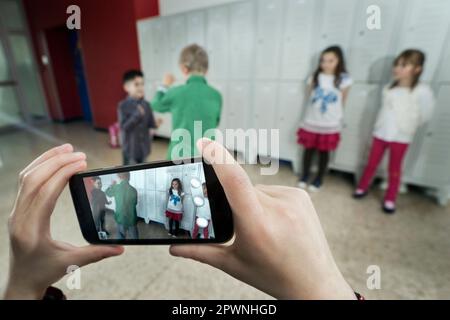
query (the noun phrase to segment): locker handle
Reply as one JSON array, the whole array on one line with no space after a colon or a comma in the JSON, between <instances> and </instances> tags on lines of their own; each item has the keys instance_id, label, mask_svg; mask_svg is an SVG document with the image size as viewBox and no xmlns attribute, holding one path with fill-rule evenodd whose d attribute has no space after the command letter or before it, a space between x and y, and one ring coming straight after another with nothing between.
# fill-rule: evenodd
<instances>
[{"instance_id":1,"label":"locker handle","mask_svg":"<svg viewBox=\"0 0 450 320\"><path fill-rule=\"evenodd\" d=\"M433 136L433 132L427 132L426 136L428 137L432 137Z\"/></svg>"}]
</instances>

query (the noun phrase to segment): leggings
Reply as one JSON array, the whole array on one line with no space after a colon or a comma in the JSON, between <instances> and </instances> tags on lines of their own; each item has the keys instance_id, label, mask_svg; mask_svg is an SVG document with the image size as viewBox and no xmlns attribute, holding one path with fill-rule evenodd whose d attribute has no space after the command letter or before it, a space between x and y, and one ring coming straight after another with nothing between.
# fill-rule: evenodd
<instances>
[{"instance_id":1,"label":"leggings","mask_svg":"<svg viewBox=\"0 0 450 320\"><path fill-rule=\"evenodd\" d=\"M303 174L301 180L304 181L308 180L310 175L310 170L312 163L313 157L317 150L319 156L319 170L317 176L315 180L322 184L322 182L328 167L329 157L329 151L320 151L313 148L309 149L305 149L303 157Z\"/></svg>"},{"instance_id":2,"label":"leggings","mask_svg":"<svg viewBox=\"0 0 450 320\"><path fill-rule=\"evenodd\" d=\"M170 234L172 234L176 236L178 235L179 231L180 222L172 219L169 219L169 230ZM173 223L175 223L175 232L173 232Z\"/></svg>"},{"instance_id":3,"label":"leggings","mask_svg":"<svg viewBox=\"0 0 450 320\"><path fill-rule=\"evenodd\" d=\"M397 197L401 180L402 163L409 145L404 143L388 142L374 137L368 162L366 166L362 177L357 188L367 191L378 166L386 150L389 149L389 179L388 188L386 192L384 200L387 201L391 201L395 202Z\"/></svg>"}]
</instances>

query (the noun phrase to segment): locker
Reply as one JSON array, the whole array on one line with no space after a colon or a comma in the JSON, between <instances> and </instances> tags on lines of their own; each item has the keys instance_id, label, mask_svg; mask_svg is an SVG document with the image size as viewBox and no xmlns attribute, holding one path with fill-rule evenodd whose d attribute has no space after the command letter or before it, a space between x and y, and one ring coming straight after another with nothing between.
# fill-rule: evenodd
<instances>
[{"instance_id":1,"label":"locker","mask_svg":"<svg viewBox=\"0 0 450 320\"><path fill-rule=\"evenodd\" d=\"M434 116L428 125L422 142L418 156L412 169L408 174L409 178L416 181L420 181L427 185L439 187L447 185L450 185L450 166L448 160L450 157L450 129L449 125L450 121L450 110L448 102L450 101L450 85L442 85L439 90Z\"/></svg>"},{"instance_id":2,"label":"locker","mask_svg":"<svg viewBox=\"0 0 450 320\"><path fill-rule=\"evenodd\" d=\"M147 77L161 79L166 72L170 71L172 66L171 61L170 49L169 45L169 41L167 41L168 33L167 18L160 18L158 19L152 20L153 28L153 36L152 41L149 45L153 51L152 57L155 59L155 66L154 70L155 74L147 74Z\"/></svg>"},{"instance_id":3,"label":"locker","mask_svg":"<svg viewBox=\"0 0 450 320\"><path fill-rule=\"evenodd\" d=\"M279 86L279 106L277 110L276 122L275 128L280 130L280 158L295 161L298 155L299 146L297 145L296 132L299 127L300 122L303 112L303 108L305 104L305 86L303 83L295 82L291 82L287 83L281 83Z\"/></svg>"},{"instance_id":4,"label":"locker","mask_svg":"<svg viewBox=\"0 0 450 320\"><path fill-rule=\"evenodd\" d=\"M255 89L252 117L253 115L253 128L260 129L269 129L273 128L276 111L277 101L277 82L267 82L263 83L255 83Z\"/></svg>"},{"instance_id":5,"label":"locker","mask_svg":"<svg viewBox=\"0 0 450 320\"><path fill-rule=\"evenodd\" d=\"M228 18L228 7L224 6L225 7L218 7L207 10L207 48L209 56L209 69L208 74L211 79L226 79L228 76L229 50Z\"/></svg>"},{"instance_id":6,"label":"locker","mask_svg":"<svg viewBox=\"0 0 450 320\"><path fill-rule=\"evenodd\" d=\"M315 30L315 5L318 1L310 0L287 0L286 4L284 24L284 33L282 47L281 79L292 79L305 80L312 71L310 70L313 40L313 30Z\"/></svg>"},{"instance_id":7,"label":"locker","mask_svg":"<svg viewBox=\"0 0 450 320\"><path fill-rule=\"evenodd\" d=\"M170 113L164 113L154 112L155 119L162 119L162 123L156 131L156 135L160 137L170 138L172 129L172 118ZM161 83L161 79L155 79L151 80L147 78L145 84L145 96L148 101L151 101L155 95L158 87ZM144 72L146 75L145 69Z\"/></svg>"},{"instance_id":8,"label":"locker","mask_svg":"<svg viewBox=\"0 0 450 320\"><path fill-rule=\"evenodd\" d=\"M427 1L415 0L409 2L408 8L403 26L400 33L402 36L397 47L398 52L408 48L417 48L423 50L427 56L427 60L422 79L424 81L432 81L436 72L446 36L449 29L450 20L449 16L450 8L450 1L446 0L433 0Z\"/></svg>"},{"instance_id":9,"label":"locker","mask_svg":"<svg viewBox=\"0 0 450 320\"><path fill-rule=\"evenodd\" d=\"M222 108L221 117L219 125L219 131L220 129L224 135L226 131L224 131L228 124L227 120L228 100L228 87L227 82L223 81L215 80L210 80L212 81L208 81L209 85L211 86L220 92L222 96Z\"/></svg>"},{"instance_id":10,"label":"locker","mask_svg":"<svg viewBox=\"0 0 450 320\"><path fill-rule=\"evenodd\" d=\"M275 79L279 76L280 52L280 36L282 33L282 8L283 2L278 0L259 0L257 3L257 27L256 36L255 61L255 75L256 79Z\"/></svg>"},{"instance_id":11,"label":"locker","mask_svg":"<svg viewBox=\"0 0 450 320\"><path fill-rule=\"evenodd\" d=\"M397 38L399 34L391 31L396 29L401 21L405 3L404 1L378 0L363 0L358 5L358 13L356 16L356 24L352 38L352 45L349 52L348 61L349 70L352 76L355 81L376 82L387 82L391 73L392 62L397 52L394 51L394 42ZM367 20L366 9L371 5L376 5L380 7L381 13L381 30L369 30L367 27Z\"/></svg>"},{"instance_id":12,"label":"locker","mask_svg":"<svg viewBox=\"0 0 450 320\"><path fill-rule=\"evenodd\" d=\"M354 17L357 16L356 11L357 0L342 0L338 1L330 0L324 0L322 11L320 32L318 34L318 52L331 45L340 45L346 52L350 45L351 30L353 30L353 25Z\"/></svg>"},{"instance_id":13,"label":"locker","mask_svg":"<svg viewBox=\"0 0 450 320\"><path fill-rule=\"evenodd\" d=\"M229 86L229 97L230 103L226 113L228 128L236 129L240 128L243 129L247 129L248 125L248 112L251 107L251 87L250 83L246 82L231 82Z\"/></svg>"},{"instance_id":14,"label":"locker","mask_svg":"<svg viewBox=\"0 0 450 320\"><path fill-rule=\"evenodd\" d=\"M445 46L441 54L440 64L438 68L439 70L438 77L438 81L445 82L450 82L450 64L447 62L450 61L450 28L449 28L446 41Z\"/></svg>"},{"instance_id":15,"label":"locker","mask_svg":"<svg viewBox=\"0 0 450 320\"><path fill-rule=\"evenodd\" d=\"M244 2L240 3L234 4L230 7L230 79L249 79L252 77L253 53L255 35L254 6L254 2Z\"/></svg>"},{"instance_id":16,"label":"locker","mask_svg":"<svg viewBox=\"0 0 450 320\"><path fill-rule=\"evenodd\" d=\"M165 72L170 72L174 74L177 79L181 79L183 76L180 69L179 64L179 59L181 51L184 47L188 44L186 38L187 38L186 31L186 19L185 15L175 15L177 16L168 17L169 35L169 55L170 63L169 61L170 69Z\"/></svg>"},{"instance_id":17,"label":"locker","mask_svg":"<svg viewBox=\"0 0 450 320\"><path fill-rule=\"evenodd\" d=\"M154 30L154 20L142 20L137 23L140 60L143 72L147 75L151 76L157 73L156 69L156 65L157 57L155 56L155 52L152 46L154 45L154 36L153 38Z\"/></svg>"},{"instance_id":18,"label":"locker","mask_svg":"<svg viewBox=\"0 0 450 320\"><path fill-rule=\"evenodd\" d=\"M204 12L200 11L191 12L186 14L187 24L187 41L186 45L195 43L201 46L205 46L206 43L205 38L205 16Z\"/></svg>"},{"instance_id":19,"label":"locker","mask_svg":"<svg viewBox=\"0 0 450 320\"><path fill-rule=\"evenodd\" d=\"M369 149L373 130L373 126L380 106L380 96L381 92L380 86L376 85L362 84L357 84L352 87L345 107L344 122L343 128L341 134L341 142L333 158L331 167L344 171L352 172L356 172L364 166Z\"/></svg>"}]
</instances>

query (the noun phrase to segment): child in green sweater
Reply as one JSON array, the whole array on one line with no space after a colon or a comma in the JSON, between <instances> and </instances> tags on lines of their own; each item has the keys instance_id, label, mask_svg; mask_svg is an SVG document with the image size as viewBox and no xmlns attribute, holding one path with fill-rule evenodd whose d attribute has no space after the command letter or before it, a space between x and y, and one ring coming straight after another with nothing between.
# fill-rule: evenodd
<instances>
[{"instance_id":1,"label":"child in green sweater","mask_svg":"<svg viewBox=\"0 0 450 320\"><path fill-rule=\"evenodd\" d=\"M159 112L172 112L172 136L169 147L168 154L168 159L172 160L191 157L199 155L195 145L195 140L202 137L194 137L194 123L197 122L201 123L201 135L203 136L207 130L214 129L219 125L222 106L222 96L217 90L209 86L205 78L208 68L208 56L205 50L200 46L193 44L183 49L180 56L179 62L182 73L187 79L186 84L170 88L175 80L172 74L167 74L163 80L163 84L158 90L154 98L151 103L153 110ZM190 139L185 139L185 136L181 137L182 132L173 133L178 129L184 129L190 135Z\"/></svg>"}]
</instances>

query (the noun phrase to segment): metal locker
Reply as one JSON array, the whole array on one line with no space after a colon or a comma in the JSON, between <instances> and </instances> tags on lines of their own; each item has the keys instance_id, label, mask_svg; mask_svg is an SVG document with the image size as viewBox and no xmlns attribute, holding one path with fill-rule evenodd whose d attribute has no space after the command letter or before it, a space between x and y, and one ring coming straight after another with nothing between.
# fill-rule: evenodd
<instances>
[{"instance_id":1,"label":"metal locker","mask_svg":"<svg viewBox=\"0 0 450 320\"><path fill-rule=\"evenodd\" d=\"M287 0L286 5L284 21L284 26L282 50L281 78L286 79L305 80L312 71L310 70L313 40L313 32L315 30L315 5L318 1L310 0Z\"/></svg>"},{"instance_id":2,"label":"metal locker","mask_svg":"<svg viewBox=\"0 0 450 320\"><path fill-rule=\"evenodd\" d=\"M277 79L279 74L280 54L280 48L282 29L282 17L283 1L275 0L259 0L257 3L257 25L255 55L255 79Z\"/></svg>"},{"instance_id":3,"label":"metal locker","mask_svg":"<svg viewBox=\"0 0 450 320\"><path fill-rule=\"evenodd\" d=\"M162 79L163 75L170 70L172 65L170 59L171 57L170 52L169 41L167 41L168 33L167 18L159 18L152 21L153 27L153 37L152 41L149 45L153 51L153 57L155 58L155 62L154 75L146 75L149 77L158 79Z\"/></svg>"},{"instance_id":4,"label":"metal locker","mask_svg":"<svg viewBox=\"0 0 450 320\"><path fill-rule=\"evenodd\" d=\"M252 114L253 118L253 128L260 129L268 129L273 128L275 115L276 111L277 101L277 82L265 82L263 83L255 83L255 93L253 99L253 110Z\"/></svg>"},{"instance_id":5,"label":"metal locker","mask_svg":"<svg viewBox=\"0 0 450 320\"><path fill-rule=\"evenodd\" d=\"M248 122L248 113L251 107L251 87L250 83L246 82L239 82L230 82L229 87L229 98L230 102L226 116L227 116L227 123L230 124L226 127L233 129L245 129L245 130L249 127Z\"/></svg>"},{"instance_id":6,"label":"metal locker","mask_svg":"<svg viewBox=\"0 0 450 320\"><path fill-rule=\"evenodd\" d=\"M426 128L424 137L419 150L418 155L411 170L408 174L408 180L412 180L429 186L440 187L448 187L450 184L450 165L448 161L450 157L450 110L449 106L450 100L450 85L442 85L437 96L436 108L432 119Z\"/></svg>"},{"instance_id":7,"label":"metal locker","mask_svg":"<svg viewBox=\"0 0 450 320\"><path fill-rule=\"evenodd\" d=\"M254 10L254 2L243 2L230 5L230 48L229 52L230 56L230 79L249 79L252 77L253 65L253 53L255 38L255 28L254 19L255 15Z\"/></svg>"},{"instance_id":8,"label":"metal locker","mask_svg":"<svg viewBox=\"0 0 450 320\"><path fill-rule=\"evenodd\" d=\"M370 145L374 124L380 104L380 86L376 85L362 84L356 84L351 89L344 111L344 121L343 128L341 132L341 141L338 148L335 153L330 167L347 172L356 173L364 166L368 150Z\"/></svg>"},{"instance_id":9,"label":"metal locker","mask_svg":"<svg viewBox=\"0 0 450 320\"><path fill-rule=\"evenodd\" d=\"M283 159L293 161L297 161L299 148L297 141L296 132L299 127L301 118L303 113L303 108L305 104L305 84L298 82L290 82L288 83L281 83L279 86L279 102L277 110L276 123L274 128L279 130L280 146L280 158Z\"/></svg>"},{"instance_id":10,"label":"metal locker","mask_svg":"<svg viewBox=\"0 0 450 320\"><path fill-rule=\"evenodd\" d=\"M228 7L226 6L209 9L207 12L207 39L206 44L209 56L209 69L208 74L211 79L227 79L228 75L229 53L228 15Z\"/></svg>"},{"instance_id":11,"label":"metal locker","mask_svg":"<svg viewBox=\"0 0 450 320\"><path fill-rule=\"evenodd\" d=\"M450 82L450 63L447 62L450 61L450 26L448 32L448 33L444 48L442 52L441 51L441 56L437 80L441 82Z\"/></svg>"},{"instance_id":12,"label":"metal locker","mask_svg":"<svg viewBox=\"0 0 450 320\"><path fill-rule=\"evenodd\" d=\"M155 20L151 19L144 20L138 21L137 26L139 47L140 59L141 66L143 71L145 75L154 77L157 73L156 69L157 57L155 56L155 52L152 47L155 41L153 35L155 31L153 27Z\"/></svg>"},{"instance_id":13,"label":"metal locker","mask_svg":"<svg viewBox=\"0 0 450 320\"><path fill-rule=\"evenodd\" d=\"M169 43L169 49L170 69L165 72L172 72L178 80L183 78L179 65L179 59L181 51L187 44L186 37L186 19L185 15L179 15L169 17L167 22L169 29L168 28Z\"/></svg>"},{"instance_id":14,"label":"metal locker","mask_svg":"<svg viewBox=\"0 0 450 320\"><path fill-rule=\"evenodd\" d=\"M333 0L324 0L323 5L323 12L321 18L321 24L320 31L318 35L317 50L320 51L331 45L340 45L344 51L347 51L350 45L351 30L353 30L353 24L355 16L357 16L356 11L357 0L341 0L337 1Z\"/></svg>"},{"instance_id":15,"label":"metal locker","mask_svg":"<svg viewBox=\"0 0 450 320\"><path fill-rule=\"evenodd\" d=\"M358 2L358 9L359 13L356 16L356 23L352 37L352 45L348 54L348 68L351 75L355 81L368 82L379 82L384 83L388 81L391 74L392 63L397 53L394 49L394 44L399 34L392 32L399 27L403 13L405 2L401 0L394 1L390 0L364 0ZM377 5L381 11L381 30L369 30L367 26L368 15L366 13L367 8L372 5Z\"/></svg>"},{"instance_id":16,"label":"metal locker","mask_svg":"<svg viewBox=\"0 0 450 320\"><path fill-rule=\"evenodd\" d=\"M423 81L432 81L438 66L440 57L450 24L450 1L446 0L432 0L426 1L416 0L408 1L405 21L399 33L403 35L399 40L397 48L397 53L408 48L417 48L423 50L427 56L427 60L422 78Z\"/></svg>"},{"instance_id":17,"label":"metal locker","mask_svg":"<svg viewBox=\"0 0 450 320\"><path fill-rule=\"evenodd\" d=\"M206 42L205 29L205 13L202 11L195 11L186 14L187 26L187 36L186 45L193 44L195 43L201 46L205 46Z\"/></svg>"}]
</instances>

